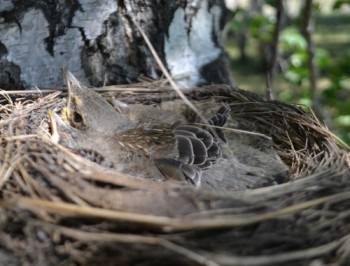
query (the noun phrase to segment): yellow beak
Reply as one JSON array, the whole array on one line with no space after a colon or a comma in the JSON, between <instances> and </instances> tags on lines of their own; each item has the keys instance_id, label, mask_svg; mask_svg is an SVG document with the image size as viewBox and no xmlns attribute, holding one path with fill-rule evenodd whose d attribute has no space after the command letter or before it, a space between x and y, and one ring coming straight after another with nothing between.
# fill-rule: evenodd
<instances>
[{"instance_id":1,"label":"yellow beak","mask_svg":"<svg viewBox=\"0 0 350 266\"><path fill-rule=\"evenodd\" d=\"M51 139L56 143L58 143L60 140L60 134L66 134L72 132L72 128L68 125L62 119L58 114L51 110L48 111L49 119L49 124L51 131Z\"/></svg>"}]
</instances>

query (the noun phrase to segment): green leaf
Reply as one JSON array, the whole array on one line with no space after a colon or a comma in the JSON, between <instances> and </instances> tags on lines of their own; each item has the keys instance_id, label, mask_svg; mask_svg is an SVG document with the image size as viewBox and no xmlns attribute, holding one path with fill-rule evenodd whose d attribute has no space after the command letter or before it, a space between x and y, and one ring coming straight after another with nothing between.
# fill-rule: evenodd
<instances>
[{"instance_id":1,"label":"green leaf","mask_svg":"<svg viewBox=\"0 0 350 266\"><path fill-rule=\"evenodd\" d=\"M329 53L327 50L320 48L316 48L315 51L315 60L316 66L322 69L325 69L330 66L331 62L331 58Z\"/></svg>"},{"instance_id":2,"label":"green leaf","mask_svg":"<svg viewBox=\"0 0 350 266\"><path fill-rule=\"evenodd\" d=\"M341 89L346 90L350 90L350 77L344 77L339 80L339 85Z\"/></svg>"},{"instance_id":3,"label":"green leaf","mask_svg":"<svg viewBox=\"0 0 350 266\"><path fill-rule=\"evenodd\" d=\"M344 5L348 4L349 6L350 2L349 0L338 0L336 1L335 1L332 7L333 10L340 10L343 6Z\"/></svg>"},{"instance_id":4,"label":"green leaf","mask_svg":"<svg viewBox=\"0 0 350 266\"><path fill-rule=\"evenodd\" d=\"M310 98L301 98L298 102L299 104L307 107L311 107L312 106L312 102Z\"/></svg>"},{"instance_id":5,"label":"green leaf","mask_svg":"<svg viewBox=\"0 0 350 266\"><path fill-rule=\"evenodd\" d=\"M350 127L350 115L340 115L342 116L337 116L339 117L335 118L335 122L339 125L341 126L345 126Z\"/></svg>"},{"instance_id":6,"label":"green leaf","mask_svg":"<svg viewBox=\"0 0 350 266\"><path fill-rule=\"evenodd\" d=\"M300 75L294 71L292 70L288 70L284 73L284 77L290 82L295 84L299 84L300 82Z\"/></svg>"},{"instance_id":7,"label":"green leaf","mask_svg":"<svg viewBox=\"0 0 350 266\"><path fill-rule=\"evenodd\" d=\"M249 31L252 37L253 37L258 40L265 42L267 42L271 41L272 37L272 33L274 28L274 24L271 18L266 17L262 15L254 15L252 18L251 22L249 25Z\"/></svg>"},{"instance_id":8,"label":"green leaf","mask_svg":"<svg viewBox=\"0 0 350 266\"><path fill-rule=\"evenodd\" d=\"M296 27L287 27L281 32L280 36L279 41L282 47L282 49L287 50L306 50L307 46L307 43L305 39Z\"/></svg>"},{"instance_id":9,"label":"green leaf","mask_svg":"<svg viewBox=\"0 0 350 266\"><path fill-rule=\"evenodd\" d=\"M291 55L290 60L292 66L296 68L301 68L306 63L308 55L304 52L298 52L300 53L295 53Z\"/></svg>"}]
</instances>

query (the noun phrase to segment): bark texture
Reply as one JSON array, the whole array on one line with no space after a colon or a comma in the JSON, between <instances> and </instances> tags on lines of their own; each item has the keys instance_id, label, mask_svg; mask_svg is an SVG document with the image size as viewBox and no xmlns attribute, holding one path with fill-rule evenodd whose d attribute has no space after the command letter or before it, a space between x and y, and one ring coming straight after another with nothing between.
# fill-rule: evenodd
<instances>
[{"instance_id":1,"label":"bark texture","mask_svg":"<svg viewBox=\"0 0 350 266\"><path fill-rule=\"evenodd\" d=\"M122 83L136 81L138 76L142 74L155 79L160 78L162 74L144 41L132 21L133 16L147 35L174 78L183 88L210 83L232 83L226 55L222 48L223 30L230 15L222 0L179 0L175 1L165 0L152 1L148 0L60 0L56 1L34 0L21 1L6 0L0 3L0 88L54 87L63 85L61 67L67 67L80 79L94 86Z\"/></svg>"}]
</instances>

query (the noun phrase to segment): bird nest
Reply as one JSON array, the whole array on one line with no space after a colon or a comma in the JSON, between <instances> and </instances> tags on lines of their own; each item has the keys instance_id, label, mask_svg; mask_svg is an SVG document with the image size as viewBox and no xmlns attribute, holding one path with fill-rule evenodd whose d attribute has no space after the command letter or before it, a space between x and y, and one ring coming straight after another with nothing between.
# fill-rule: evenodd
<instances>
[{"instance_id":1,"label":"bird nest","mask_svg":"<svg viewBox=\"0 0 350 266\"><path fill-rule=\"evenodd\" d=\"M60 111L65 103L64 93L54 92L45 96L36 97L31 94L7 94L1 100L0 193L0 265L288 265L304 265L347 264L350 259L350 165L349 154L339 146L336 138L310 113L305 112L299 107L275 101L267 101L252 93L240 90L231 90L222 86L209 86L185 92L186 96L196 103L207 102L222 102L229 105L238 129L273 138L273 148L290 170L288 178L280 184L243 191L221 193L201 190L169 183L157 183L106 170L56 143L51 140L48 124L48 110ZM179 97L165 85L151 83L115 88L100 89L100 93L109 100L115 97L129 103L156 104L175 100ZM246 134L241 130L237 134Z\"/></svg>"}]
</instances>

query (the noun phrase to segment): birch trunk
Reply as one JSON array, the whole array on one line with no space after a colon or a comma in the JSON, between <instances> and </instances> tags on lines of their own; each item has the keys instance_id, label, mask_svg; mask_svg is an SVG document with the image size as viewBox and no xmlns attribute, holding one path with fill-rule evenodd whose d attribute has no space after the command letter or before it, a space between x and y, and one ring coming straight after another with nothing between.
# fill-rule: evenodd
<instances>
[{"instance_id":1,"label":"birch trunk","mask_svg":"<svg viewBox=\"0 0 350 266\"><path fill-rule=\"evenodd\" d=\"M135 82L140 74L158 80L162 74L144 41L132 21L132 16L140 24L163 61L176 81L185 88L210 83L232 83L226 54L223 49L223 31L229 15L223 0L180 0L174 1L128 0L59 0L55 1L37 0L16 1L12 0L2 0L0 4L0 88L7 89L12 87L19 88L27 88L35 86L43 88L54 87L63 85L61 68L66 67L80 79L89 84L95 86Z\"/></svg>"}]
</instances>

